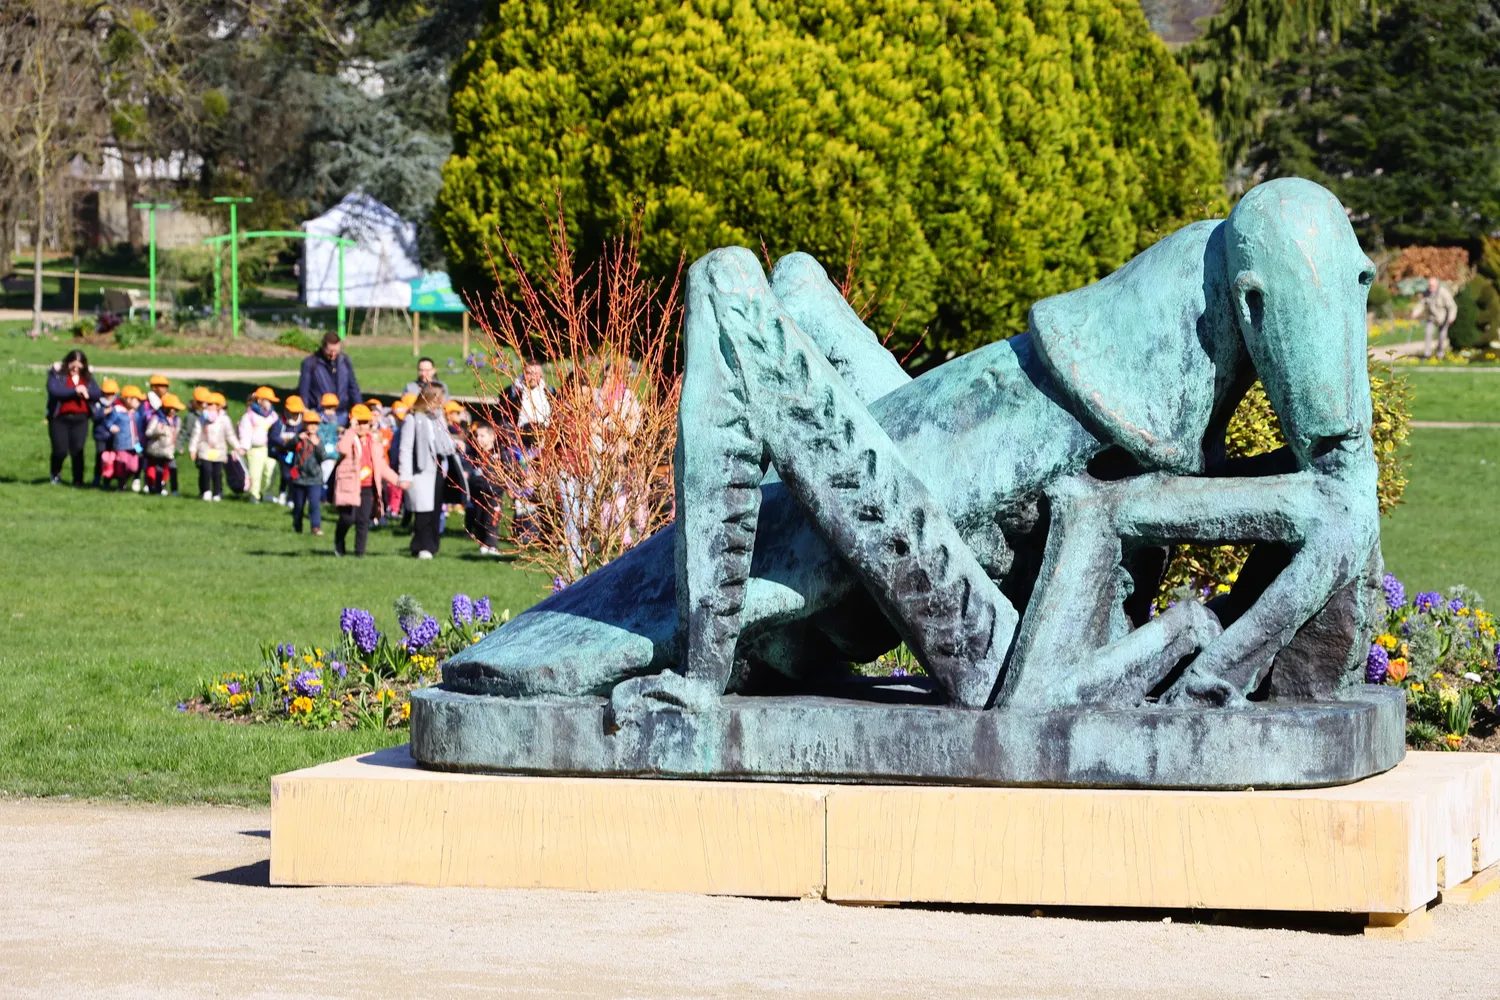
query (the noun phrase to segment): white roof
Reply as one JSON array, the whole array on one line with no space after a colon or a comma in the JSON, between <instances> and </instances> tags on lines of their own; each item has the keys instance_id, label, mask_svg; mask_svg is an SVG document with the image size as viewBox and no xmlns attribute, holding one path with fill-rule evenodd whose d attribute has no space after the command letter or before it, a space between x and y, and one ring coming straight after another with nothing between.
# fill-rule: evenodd
<instances>
[{"instance_id":1,"label":"white roof","mask_svg":"<svg viewBox=\"0 0 1500 1000\"><path fill-rule=\"evenodd\" d=\"M363 192L355 190L325 213L302 224L305 232L354 240L357 245L344 250L344 304L352 308L407 308L410 303L410 281L422 276L417 250L415 225L402 219L396 212ZM304 268L305 304L311 307L329 307L338 305L338 245L330 240L305 239Z\"/></svg>"}]
</instances>

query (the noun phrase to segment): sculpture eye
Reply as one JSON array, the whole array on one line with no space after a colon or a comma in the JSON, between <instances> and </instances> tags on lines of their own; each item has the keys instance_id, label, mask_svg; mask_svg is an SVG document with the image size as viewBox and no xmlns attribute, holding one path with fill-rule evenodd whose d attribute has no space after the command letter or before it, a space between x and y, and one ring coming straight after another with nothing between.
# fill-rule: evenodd
<instances>
[{"instance_id":1,"label":"sculpture eye","mask_svg":"<svg viewBox=\"0 0 1500 1000\"><path fill-rule=\"evenodd\" d=\"M1373 267L1367 267L1359 274L1359 283L1364 286L1368 287L1372 285L1375 278L1375 271Z\"/></svg>"}]
</instances>

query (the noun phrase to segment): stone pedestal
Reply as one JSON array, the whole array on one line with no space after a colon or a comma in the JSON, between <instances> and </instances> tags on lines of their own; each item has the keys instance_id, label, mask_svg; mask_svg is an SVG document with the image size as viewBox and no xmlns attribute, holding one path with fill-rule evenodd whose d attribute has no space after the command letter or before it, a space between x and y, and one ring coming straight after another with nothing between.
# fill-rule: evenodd
<instances>
[{"instance_id":1,"label":"stone pedestal","mask_svg":"<svg viewBox=\"0 0 1500 1000\"><path fill-rule=\"evenodd\" d=\"M513 698L465 694L438 687L420 689L412 695L412 754L422 766L455 771L888 784L1089 786L1098 788L1225 789L1323 786L1355 781L1393 768L1404 754L1405 692L1397 688L1360 685L1337 701L1266 701L1233 708L1083 708L1045 712L979 711L934 704L939 696L921 679L867 679L852 696L724 697L709 711L652 713L639 725L611 727L605 698Z\"/></svg>"},{"instance_id":2,"label":"stone pedestal","mask_svg":"<svg viewBox=\"0 0 1500 1000\"><path fill-rule=\"evenodd\" d=\"M600 890L652 890L773 897L818 896L845 903L921 902L1318 911L1374 914L1371 927L1400 933L1419 928L1424 907L1444 893L1461 900L1489 890L1490 868L1500 861L1500 755L1411 753L1392 771L1353 784L1320 789L1222 792L1210 791L833 785L458 774L421 769L401 747L277 776L272 781L272 882L278 884L399 884Z\"/></svg>"}]
</instances>

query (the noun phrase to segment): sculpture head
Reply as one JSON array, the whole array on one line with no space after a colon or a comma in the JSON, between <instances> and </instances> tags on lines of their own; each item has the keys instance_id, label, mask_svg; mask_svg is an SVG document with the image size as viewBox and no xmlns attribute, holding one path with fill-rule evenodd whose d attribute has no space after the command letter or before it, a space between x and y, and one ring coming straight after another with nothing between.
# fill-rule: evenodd
<instances>
[{"instance_id":1,"label":"sculpture head","mask_svg":"<svg viewBox=\"0 0 1500 1000\"><path fill-rule=\"evenodd\" d=\"M1324 454L1369 432L1372 416L1366 357L1366 300L1376 269L1360 248L1342 205L1330 192L1313 182L1289 177L1255 186L1238 204L1225 224L1227 273L1234 313L1249 353L1299 463L1305 467Z\"/></svg>"}]
</instances>

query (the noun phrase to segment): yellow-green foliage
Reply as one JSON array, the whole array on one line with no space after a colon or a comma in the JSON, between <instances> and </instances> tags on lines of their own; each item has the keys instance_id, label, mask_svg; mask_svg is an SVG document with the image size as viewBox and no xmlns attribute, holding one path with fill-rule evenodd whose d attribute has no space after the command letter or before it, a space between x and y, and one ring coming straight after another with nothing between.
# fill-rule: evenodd
<instances>
[{"instance_id":1,"label":"yellow-green foliage","mask_svg":"<svg viewBox=\"0 0 1500 1000\"><path fill-rule=\"evenodd\" d=\"M1370 379L1373 407L1372 437L1379 470L1377 490L1380 512L1386 514L1400 503L1405 489L1408 458L1401 449L1409 434L1411 392L1408 383L1387 366L1370 361ZM1251 547L1243 545L1185 546L1177 548L1168 571L1165 593L1187 586L1197 591L1224 592L1234 583ZM1247 457L1267 453L1285 446L1278 420L1260 383L1255 382L1236 411L1226 430L1226 451L1229 457Z\"/></svg>"},{"instance_id":2,"label":"yellow-green foliage","mask_svg":"<svg viewBox=\"0 0 1500 1000\"><path fill-rule=\"evenodd\" d=\"M870 325L882 331L895 322L897 352L921 340L932 358L1021 331L1032 301L1090 283L1181 224L1223 211L1217 150L1183 72L1150 30L1135 0L756 0L510 0L454 70L451 106L455 140L434 214L454 280L467 289L487 289L498 230L531 268L547 258L547 221L560 192L574 244L587 258L638 209L643 213L642 262L659 277L716 246L739 244L778 255L801 248L839 274L858 230L860 294L881 296Z\"/></svg>"}]
</instances>

